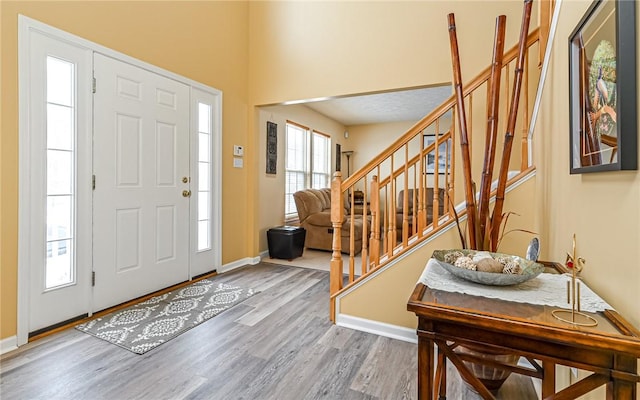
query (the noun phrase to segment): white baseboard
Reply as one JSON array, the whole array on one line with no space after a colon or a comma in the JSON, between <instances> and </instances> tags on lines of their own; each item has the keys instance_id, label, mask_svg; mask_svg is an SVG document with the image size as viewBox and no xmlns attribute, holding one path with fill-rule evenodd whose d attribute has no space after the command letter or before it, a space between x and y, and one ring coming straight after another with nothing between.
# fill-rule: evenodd
<instances>
[{"instance_id":1,"label":"white baseboard","mask_svg":"<svg viewBox=\"0 0 640 400\"><path fill-rule=\"evenodd\" d=\"M366 319L349 315L341 314L336 315L336 325L356 330L404 341L412 343L417 343L418 340L416 330L404 327L385 323Z\"/></svg>"},{"instance_id":2,"label":"white baseboard","mask_svg":"<svg viewBox=\"0 0 640 400\"><path fill-rule=\"evenodd\" d=\"M217 270L218 273L223 273L228 272L243 266L248 265L246 264L254 265L260 262L261 258L259 257L245 257L245 258L229 263L223 265L219 268Z\"/></svg>"},{"instance_id":3,"label":"white baseboard","mask_svg":"<svg viewBox=\"0 0 640 400\"><path fill-rule=\"evenodd\" d=\"M17 345L17 336L12 336L7 338L0 340L0 354L4 354L10 351L12 351L18 348Z\"/></svg>"}]
</instances>

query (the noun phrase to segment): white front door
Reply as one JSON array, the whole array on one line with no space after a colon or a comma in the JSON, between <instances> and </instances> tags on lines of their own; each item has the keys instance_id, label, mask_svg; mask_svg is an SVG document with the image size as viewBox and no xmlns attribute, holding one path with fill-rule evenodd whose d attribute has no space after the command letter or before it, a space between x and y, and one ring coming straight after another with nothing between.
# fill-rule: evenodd
<instances>
[{"instance_id":1,"label":"white front door","mask_svg":"<svg viewBox=\"0 0 640 400\"><path fill-rule=\"evenodd\" d=\"M21 202L20 263L27 266L28 298L24 304L28 311L28 333L89 313L90 283L88 266L91 260L90 177L87 170L77 167L89 164L91 136L90 118L91 114L91 50L59 41L38 32L28 30L25 34L29 50L26 75L30 77L23 97L28 98L27 111L21 110L21 122L30 134L21 136L21 151L20 190ZM31 210L27 216L23 209Z\"/></svg>"},{"instance_id":2,"label":"white front door","mask_svg":"<svg viewBox=\"0 0 640 400\"><path fill-rule=\"evenodd\" d=\"M95 189L93 193L93 260L95 279L93 311L100 310L189 279L189 205L190 201L189 164L189 86L127 63L96 53L94 57L94 73L96 81L96 92L94 96L94 161Z\"/></svg>"}]
</instances>

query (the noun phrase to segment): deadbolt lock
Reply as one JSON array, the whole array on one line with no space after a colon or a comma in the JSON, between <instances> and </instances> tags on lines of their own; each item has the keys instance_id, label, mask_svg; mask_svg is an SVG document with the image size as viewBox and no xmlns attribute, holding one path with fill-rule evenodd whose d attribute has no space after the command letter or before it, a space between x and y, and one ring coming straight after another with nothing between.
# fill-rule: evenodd
<instances>
[{"instance_id":1,"label":"deadbolt lock","mask_svg":"<svg viewBox=\"0 0 640 400\"><path fill-rule=\"evenodd\" d=\"M188 183L189 182L189 178L185 176L185 177L182 178L182 182L184 183Z\"/></svg>"},{"instance_id":2,"label":"deadbolt lock","mask_svg":"<svg viewBox=\"0 0 640 400\"><path fill-rule=\"evenodd\" d=\"M183 197L190 197L191 195L191 191L189 190L184 190L182 193Z\"/></svg>"}]
</instances>

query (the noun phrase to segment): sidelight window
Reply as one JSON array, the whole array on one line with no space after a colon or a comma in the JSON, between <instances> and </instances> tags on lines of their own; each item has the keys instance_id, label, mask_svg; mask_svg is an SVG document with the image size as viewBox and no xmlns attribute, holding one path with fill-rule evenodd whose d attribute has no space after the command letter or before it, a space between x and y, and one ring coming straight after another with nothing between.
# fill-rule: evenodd
<instances>
[{"instance_id":1,"label":"sidelight window","mask_svg":"<svg viewBox=\"0 0 640 400\"><path fill-rule=\"evenodd\" d=\"M75 237L75 202L76 184L75 179L76 149L75 64L55 57L48 56L46 61L46 210L45 289L50 289L70 284L75 281L75 253L74 249Z\"/></svg>"},{"instance_id":2,"label":"sidelight window","mask_svg":"<svg viewBox=\"0 0 640 400\"><path fill-rule=\"evenodd\" d=\"M212 207L211 188L211 178L210 174L212 161L211 152L212 118L212 105L198 102L198 172L197 205L197 247L198 251L207 250L211 248L211 218L210 211Z\"/></svg>"}]
</instances>

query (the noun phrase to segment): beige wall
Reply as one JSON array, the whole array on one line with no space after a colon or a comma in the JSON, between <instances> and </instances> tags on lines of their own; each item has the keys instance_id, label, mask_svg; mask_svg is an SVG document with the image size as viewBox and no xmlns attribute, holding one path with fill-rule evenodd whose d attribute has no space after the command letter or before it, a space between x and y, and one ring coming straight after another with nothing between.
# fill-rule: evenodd
<instances>
[{"instance_id":1,"label":"beige wall","mask_svg":"<svg viewBox=\"0 0 640 400\"><path fill-rule=\"evenodd\" d=\"M259 144L257 152L258 166L257 218L258 222L258 248L260 252L267 250L266 231L272 227L283 225L285 221L284 211L285 205L284 199L285 187L285 166L286 124L287 120L303 125L308 128L331 136L331 173L335 172L335 144L339 143L344 147L344 135L345 127L339 123L318 113L303 105L290 105L288 106L272 106L259 108L258 125L258 140ZM277 141L278 147L277 170L276 175L266 174L266 121L276 122L278 134ZM343 166L347 161L343 159Z\"/></svg>"},{"instance_id":2,"label":"beige wall","mask_svg":"<svg viewBox=\"0 0 640 400\"><path fill-rule=\"evenodd\" d=\"M406 311L407 302L433 250L442 249L460 248L460 244L457 229L450 229L427 244L408 255L398 264L384 271L364 284L357 290L345 295L340 301L341 307L339 312L349 315L395 325L413 328L417 327L417 319L415 314ZM533 177L507 194L503 210L517 212L520 216L513 216L509 222L509 228L524 229L535 231L537 227L535 207L530 199L535 197L537 178ZM514 254L524 257L528 243L532 237L529 233L515 232L506 236L498 251L509 254Z\"/></svg>"},{"instance_id":3,"label":"beige wall","mask_svg":"<svg viewBox=\"0 0 640 400\"><path fill-rule=\"evenodd\" d=\"M345 141L345 149L355 151L351 158L351 173L362 167L381 152L392 144L396 140L410 129L417 121L403 121L397 122L372 124L351 126L347 127L350 136Z\"/></svg>"},{"instance_id":4,"label":"beige wall","mask_svg":"<svg viewBox=\"0 0 640 400\"><path fill-rule=\"evenodd\" d=\"M405 2L389 1L351 2L321 2L270 1L250 3L250 95L255 104L270 104L293 100L361 93L451 82L452 77L447 15L450 11L456 14L463 78L469 79L489 64L491 59L495 19L500 12L508 16L506 47L514 45L517 41L522 11L522 1L437 1ZM533 22L537 20L537 10L534 10Z\"/></svg>"},{"instance_id":5,"label":"beige wall","mask_svg":"<svg viewBox=\"0 0 640 400\"><path fill-rule=\"evenodd\" d=\"M587 283L624 316L638 328L640 324L640 265L638 261L640 255L640 173L636 171L609 172L574 175L569 175L569 100L567 39L590 5L592 1L563 1L562 7L539 119L534 136L536 152L535 160L540 172L539 188L537 200L540 205L538 214L544 229L541 236L543 256L547 259L564 260L566 252L571 250L573 232L577 237L577 252L588 261L582 274Z\"/></svg>"},{"instance_id":6,"label":"beige wall","mask_svg":"<svg viewBox=\"0 0 640 400\"><path fill-rule=\"evenodd\" d=\"M93 1L53 2L1 1L0 6L2 13L1 27L2 71L1 111L2 119L0 142L2 151L0 164L2 173L0 279L1 304L0 313L0 338L6 338L16 334L18 199L18 96L17 61L17 17L19 13L216 88L223 91L223 255L223 264L252 255L253 242L252 215L247 212L254 200L247 197L250 168L238 169L232 168L232 144L248 145L248 92L247 79L249 59L248 48L248 2L97 2ZM254 158L254 148L247 146L246 159Z\"/></svg>"}]
</instances>

